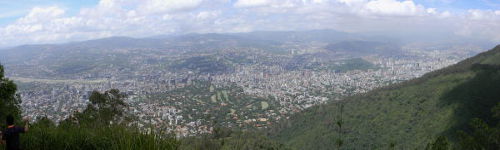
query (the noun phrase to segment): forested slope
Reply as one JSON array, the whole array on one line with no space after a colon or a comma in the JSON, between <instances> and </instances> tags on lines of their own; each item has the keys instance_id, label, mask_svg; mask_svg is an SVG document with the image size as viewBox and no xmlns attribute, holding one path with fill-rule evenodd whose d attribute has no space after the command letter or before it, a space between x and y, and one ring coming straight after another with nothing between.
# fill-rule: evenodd
<instances>
[{"instance_id":1,"label":"forested slope","mask_svg":"<svg viewBox=\"0 0 500 150\"><path fill-rule=\"evenodd\" d=\"M297 149L357 149L423 149L430 143L440 136L447 137L454 147L459 144L458 131L473 132L468 123L474 118L479 118L487 124L493 126L499 121L491 116L491 110L500 100L500 47L500 45L493 49L446 68L429 73L419 78L405 82L377 89L367 93L346 98L340 101L313 107L295 115L289 120L274 129L272 134L274 138L278 139Z\"/></svg>"}]
</instances>

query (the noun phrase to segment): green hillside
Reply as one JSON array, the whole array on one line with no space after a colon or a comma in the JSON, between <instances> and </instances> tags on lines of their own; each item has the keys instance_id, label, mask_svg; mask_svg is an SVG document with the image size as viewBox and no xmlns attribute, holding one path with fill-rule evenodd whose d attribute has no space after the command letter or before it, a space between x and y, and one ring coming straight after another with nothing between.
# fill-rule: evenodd
<instances>
[{"instance_id":1,"label":"green hillside","mask_svg":"<svg viewBox=\"0 0 500 150\"><path fill-rule=\"evenodd\" d=\"M438 136L447 136L453 145L457 145L458 138L457 131L471 131L468 124L474 118L479 118L491 126L497 121L490 115L493 106L500 102L500 52L500 45L493 49L449 67L429 73L419 78L398 84L380 88L364 94L349 97L341 101L313 107L296 115L273 130L273 137L297 149L336 149L339 138L342 142L340 149L424 149L427 144L434 141ZM338 121L342 121L340 132ZM340 107L344 107L340 116Z\"/></svg>"}]
</instances>

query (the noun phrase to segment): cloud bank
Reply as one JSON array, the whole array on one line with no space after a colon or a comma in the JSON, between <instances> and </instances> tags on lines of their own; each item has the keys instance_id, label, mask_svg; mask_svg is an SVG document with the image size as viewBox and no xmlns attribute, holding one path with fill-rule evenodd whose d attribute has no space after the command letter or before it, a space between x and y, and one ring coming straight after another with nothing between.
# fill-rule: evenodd
<instances>
[{"instance_id":1,"label":"cloud bank","mask_svg":"<svg viewBox=\"0 0 500 150\"><path fill-rule=\"evenodd\" d=\"M76 14L69 14L67 8L59 6L34 7L24 16L13 22L0 27L0 46L9 46L23 44L50 43L92 39L113 36L121 36L144 37L163 34L202 33L214 32L218 33L237 32L245 32L261 30L294 30L331 29L348 32L375 32L391 34L446 34L474 38L483 38L500 43L500 18L500 10L487 10L473 9L464 11L452 12L426 7L411 0L270 0L120 0L101 0L96 6L79 9Z\"/></svg>"}]
</instances>

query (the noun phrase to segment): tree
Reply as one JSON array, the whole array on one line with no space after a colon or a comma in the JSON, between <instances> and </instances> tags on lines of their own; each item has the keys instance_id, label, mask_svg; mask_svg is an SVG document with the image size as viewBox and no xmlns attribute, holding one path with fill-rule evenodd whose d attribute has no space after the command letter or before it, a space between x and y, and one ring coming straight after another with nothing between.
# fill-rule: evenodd
<instances>
[{"instance_id":1,"label":"tree","mask_svg":"<svg viewBox=\"0 0 500 150\"><path fill-rule=\"evenodd\" d=\"M123 100L127 95L120 93L120 91L116 89L112 89L101 93L97 91L93 91L89 99L91 103L87 105L87 108L83 112L79 113L75 113L74 117L68 118L66 121L77 123L82 125L97 126L116 124L125 123L131 120L131 116L127 115L125 111L127 108L127 104Z\"/></svg>"},{"instance_id":2,"label":"tree","mask_svg":"<svg viewBox=\"0 0 500 150\"><path fill-rule=\"evenodd\" d=\"M337 139L336 138L336 143L337 149L341 149L341 147L342 147L344 143L343 138L343 133L342 126L344 123L343 117L342 119L344 105L342 103L338 103L339 114L338 119L336 123L336 124L338 128L337 132L338 132L339 135Z\"/></svg>"},{"instance_id":3,"label":"tree","mask_svg":"<svg viewBox=\"0 0 500 150\"><path fill-rule=\"evenodd\" d=\"M428 150L448 150L450 149L450 145L449 142L445 136L440 136L433 142L428 144L425 149Z\"/></svg>"},{"instance_id":4,"label":"tree","mask_svg":"<svg viewBox=\"0 0 500 150\"><path fill-rule=\"evenodd\" d=\"M20 107L19 105L21 102L20 96L16 94L17 88L16 84L11 80L7 78L5 78L3 65L0 64L0 121L1 119L0 125L4 124L5 117L8 115L13 115L16 119L14 120L20 120Z\"/></svg>"},{"instance_id":5,"label":"tree","mask_svg":"<svg viewBox=\"0 0 500 150\"><path fill-rule=\"evenodd\" d=\"M500 123L496 122L496 125L490 125L484 121L478 118L474 118L470 123L471 132L459 131L458 136L459 134L459 145L460 149L469 150L479 150L500 149ZM500 119L500 103L493 107L491 111L494 118L497 121Z\"/></svg>"}]
</instances>

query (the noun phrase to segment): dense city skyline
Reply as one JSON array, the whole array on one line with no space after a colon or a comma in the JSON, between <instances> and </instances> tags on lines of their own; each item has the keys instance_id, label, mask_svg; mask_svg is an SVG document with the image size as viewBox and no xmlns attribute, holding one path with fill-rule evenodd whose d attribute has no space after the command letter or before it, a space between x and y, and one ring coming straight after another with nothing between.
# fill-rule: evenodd
<instances>
[{"instance_id":1,"label":"dense city skyline","mask_svg":"<svg viewBox=\"0 0 500 150\"><path fill-rule=\"evenodd\" d=\"M131 106L129 111L139 118L135 124L141 127L155 126L159 130L173 131L182 136L212 132L214 124L218 126L241 128L266 128L310 107L337 101L349 96L366 92L381 87L420 77L424 74L453 64L483 50L480 46L474 45L444 45L426 46L410 43L404 44L359 36L362 40L348 40L356 35L343 34L339 36L335 31L322 30L302 32L262 32L250 34L196 34L154 39L110 38L57 45L36 45L12 48L1 52L0 58L8 70L5 75L19 84L19 93L22 99L23 115L36 119L45 116L56 122L63 120L75 112L82 112L89 102L89 96L94 91L104 92L110 89L117 89L129 96L124 100Z\"/></svg>"}]
</instances>

